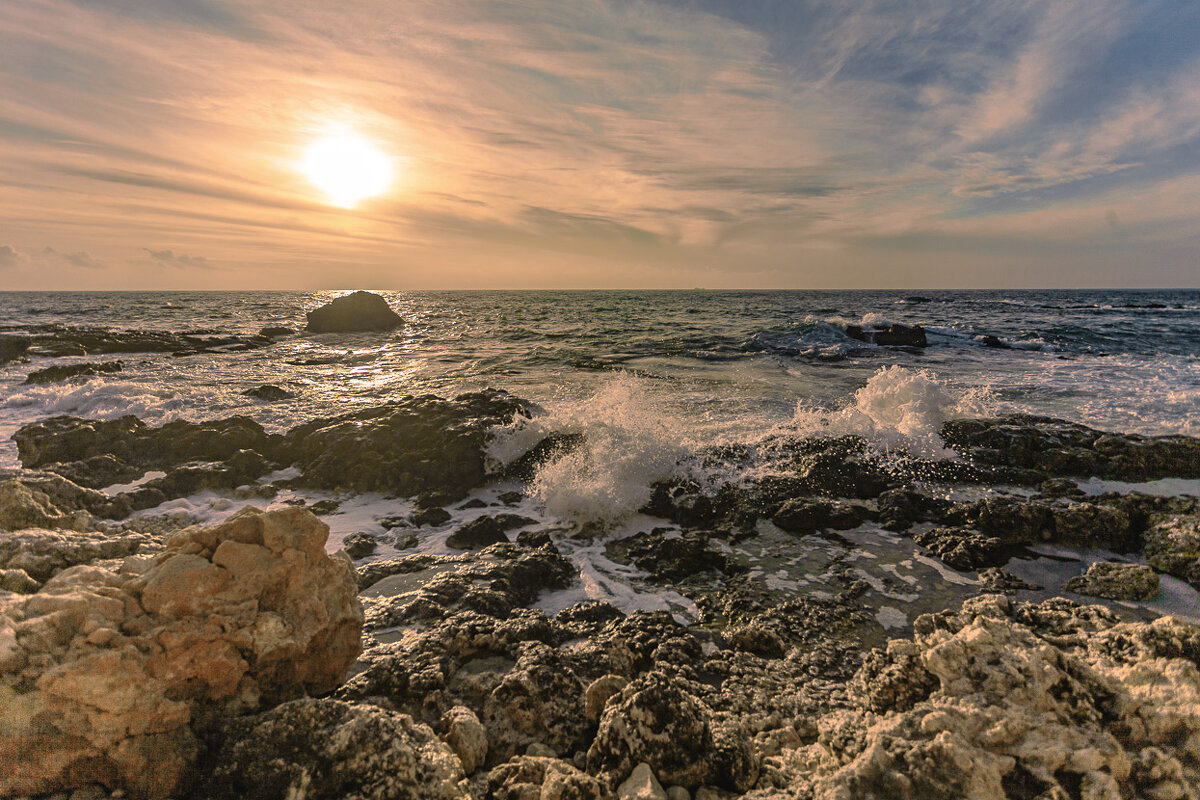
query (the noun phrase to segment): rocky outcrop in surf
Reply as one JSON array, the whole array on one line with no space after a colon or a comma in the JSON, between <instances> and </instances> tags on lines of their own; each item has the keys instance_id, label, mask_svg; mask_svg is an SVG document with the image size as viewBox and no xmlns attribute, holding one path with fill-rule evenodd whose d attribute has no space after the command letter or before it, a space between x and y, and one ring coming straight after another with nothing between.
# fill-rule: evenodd
<instances>
[{"instance_id":1,"label":"rocky outcrop in surf","mask_svg":"<svg viewBox=\"0 0 1200 800\"><path fill-rule=\"evenodd\" d=\"M124 369L124 362L119 361L102 362L67 365L57 365L34 371L28 374L24 382L26 384L44 384L58 382L81 377L87 378L97 375L110 374L120 372Z\"/></svg>"},{"instance_id":2,"label":"rocky outcrop in surf","mask_svg":"<svg viewBox=\"0 0 1200 800\"><path fill-rule=\"evenodd\" d=\"M198 735L221 718L336 687L360 650L362 618L350 562L324 554L328 528L305 510L293 509L264 513L249 509L214 527L186 529L172 537L158 555L59 568L83 555L109 558L130 552L120 540L91 548L76 540L70 548L25 547L25 541L46 538L46 531L19 535L15 562L46 583L31 595L0 594L0 696L5 710L0 733L0 795L33 794L96 784L123 788L142 798L175 796L201 748Z\"/></svg>"},{"instance_id":3,"label":"rocky outcrop in surf","mask_svg":"<svg viewBox=\"0 0 1200 800\"><path fill-rule=\"evenodd\" d=\"M371 292L357 291L350 294L339 297L320 307L307 313L307 331L314 333L384 331L395 329L403 324L403 318L393 311L384 298Z\"/></svg>"}]
</instances>

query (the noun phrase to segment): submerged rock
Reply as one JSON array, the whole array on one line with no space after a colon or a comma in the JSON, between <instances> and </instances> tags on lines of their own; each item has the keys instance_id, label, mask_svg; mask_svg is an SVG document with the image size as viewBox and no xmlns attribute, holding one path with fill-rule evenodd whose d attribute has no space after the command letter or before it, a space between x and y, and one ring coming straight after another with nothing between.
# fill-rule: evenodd
<instances>
[{"instance_id":1,"label":"submerged rock","mask_svg":"<svg viewBox=\"0 0 1200 800\"><path fill-rule=\"evenodd\" d=\"M216 717L335 688L358 653L362 615L350 562L323 553L328 529L308 512L295 508L268 513L247 508L219 526L181 530L158 555L125 560L120 566L79 565L54 573L35 595L0 597L0 702L6 710L0 731L0 764L22 764L22 769L0 768L0 795L34 794L98 783L146 797L166 797L175 792L199 750L195 731ZM42 562L46 570L57 569L57 563Z\"/></svg>"},{"instance_id":2,"label":"submerged rock","mask_svg":"<svg viewBox=\"0 0 1200 800\"><path fill-rule=\"evenodd\" d=\"M379 295L363 291L357 291L347 295L341 296L322 306L307 313L307 331L314 333L378 331L391 330L403 325L403 319L391 309L387 301Z\"/></svg>"},{"instance_id":3,"label":"submerged rock","mask_svg":"<svg viewBox=\"0 0 1200 800\"><path fill-rule=\"evenodd\" d=\"M1159 592L1159 578L1152 568L1143 565L1109 562L1097 562L1090 565L1086 572L1067 581L1063 586L1064 590L1090 596L1121 601L1147 601L1155 599Z\"/></svg>"},{"instance_id":4,"label":"submerged rock","mask_svg":"<svg viewBox=\"0 0 1200 800\"><path fill-rule=\"evenodd\" d=\"M76 377L89 377L102 374L109 374L123 371L124 362L118 361L53 366L29 373L23 383L28 384L46 384L65 380Z\"/></svg>"}]
</instances>

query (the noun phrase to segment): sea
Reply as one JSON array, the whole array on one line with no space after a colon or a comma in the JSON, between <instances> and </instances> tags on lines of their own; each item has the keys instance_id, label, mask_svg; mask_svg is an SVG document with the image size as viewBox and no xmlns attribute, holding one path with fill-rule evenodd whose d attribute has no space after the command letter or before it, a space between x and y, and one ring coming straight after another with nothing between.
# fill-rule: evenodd
<instances>
[{"instance_id":1,"label":"sea","mask_svg":"<svg viewBox=\"0 0 1200 800\"><path fill-rule=\"evenodd\" d=\"M247 415L273 431L411 394L451 395L485 387L500 388L539 405L534 423L494 432L492 454L503 463L548 431L585 433L588 455L547 467L525 491L524 511L556 519L605 518L634 528L652 482L695 467L696 455L718 444L752 444L781 430L804 433L858 433L886 453L952 457L937 434L946 418L1021 412L1058 417L1119 433L1200 435L1200 290L919 291L380 291L406 323L391 333L305 335L305 315L342 291L0 292L0 327L9 332L40 325L249 335L271 325L298 331L263 349L184 356L156 353L41 359L0 367L0 468L18 467L11 435L22 424L59 414L108 419L132 413L148 423ZM637 572L607 562L596 548L578 559L584 594L603 597L637 584ZM25 374L44 365L119 359L124 371L47 385L24 385ZM922 325L928 347L877 346L849 337L847 326ZM379 497L343 502L343 520L331 516L332 544L355 528L371 528ZM266 403L243 392L268 383L296 394L293 399ZM923 579L954 582L943 567L924 566ZM213 501L206 516L194 498L192 512L213 519L228 503ZM796 585L796 574L769 573L781 587ZM665 604L686 616L688 603L675 596ZM911 616L903 607L887 619Z\"/></svg>"}]
</instances>

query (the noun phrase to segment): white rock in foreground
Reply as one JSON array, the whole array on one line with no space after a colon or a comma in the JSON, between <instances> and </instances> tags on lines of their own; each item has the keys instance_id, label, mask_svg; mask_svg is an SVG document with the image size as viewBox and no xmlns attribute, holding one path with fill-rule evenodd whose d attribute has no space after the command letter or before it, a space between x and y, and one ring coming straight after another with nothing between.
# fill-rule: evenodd
<instances>
[{"instance_id":1,"label":"white rock in foreground","mask_svg":"<svg viewBox=\"0 0 1200 800\"><path fill-rule=\"evenodd\" d=\"M338 685L360 650L362 616L352 564L343 556L330 557L323 551L329 528L306 510L292 508L265 513L249 507L216 527L185 529L171 538L162 554L148 558L130 557L119 569L82 565L59 572L32 596L7 595L0 599L0 780L0 796L43 793L95 783L127 790L139 797L167 797L176 787L198 752L192 725L304 695L326 692Z\"/></svg>"}]
</instances>

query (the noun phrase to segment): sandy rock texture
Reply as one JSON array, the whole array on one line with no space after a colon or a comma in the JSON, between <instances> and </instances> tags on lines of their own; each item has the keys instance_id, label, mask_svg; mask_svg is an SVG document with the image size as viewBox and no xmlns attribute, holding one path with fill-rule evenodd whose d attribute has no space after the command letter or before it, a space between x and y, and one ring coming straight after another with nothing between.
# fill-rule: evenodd
<instances>
[{"instance_id":1,"label":"sandy rock texture","mask_svg":"<svg viewBox=\"0 0 1200 800\"><path fill-rule=\"evenodd\" d=\"M159 555L127 558L122 563L80 564L55 572L34 595L0 594L0 705L5 711L0 729L0 796L58 790L92 783L129 790L135 797L167 797L177 788L198 752L196 733L218 719L310 693L328 692L338 685L359 652L362 618L352 566L346 559L324 554L328 528L306 510L292 508L266 513L247 508L218 526L186 529L172 536ZM43 532L27 532L22 541Z\"/></svg>"}]
</instances>

